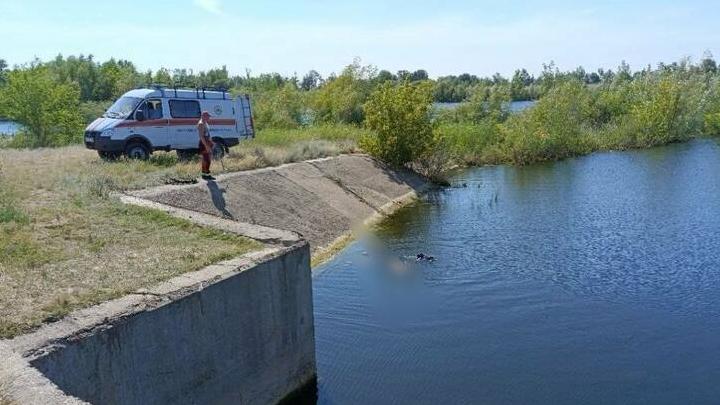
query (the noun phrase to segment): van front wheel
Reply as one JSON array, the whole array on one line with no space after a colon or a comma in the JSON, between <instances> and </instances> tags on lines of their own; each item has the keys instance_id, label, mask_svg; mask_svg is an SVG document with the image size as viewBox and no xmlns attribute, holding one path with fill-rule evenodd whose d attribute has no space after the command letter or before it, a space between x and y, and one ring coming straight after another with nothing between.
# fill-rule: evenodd
<instances>
[{"instance_id":1,"label":"van front wheel","mask_svg":"<svg viewBox=\"0 0 720 405\"><path fill-rule=\"evenodd\" d=\"M139 142L133 142L128 144L125 150L126 156L131 159L146 160L150 157L150 151L148 147L144 144Z\"/></svg>"}]
</instances>

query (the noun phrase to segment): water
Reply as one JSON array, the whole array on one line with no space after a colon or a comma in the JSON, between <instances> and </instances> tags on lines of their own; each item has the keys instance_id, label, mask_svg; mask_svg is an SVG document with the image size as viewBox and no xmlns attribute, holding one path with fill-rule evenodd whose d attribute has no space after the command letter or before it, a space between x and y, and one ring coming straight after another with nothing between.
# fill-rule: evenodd
<instances>
[{"instance_id":1,"label":"water","mask_svg":"<svg viewBox=\"0 0 720 405\"><path fill-rule=\"evenodd\" d=\"M509 108L510 112L519 112L524 110L534 105L537 101L529 100L524 101L511 101ZM437 102L433 104L437 110L454 109L458 107L462 103L454 102Z\"/></svg>"},{"instance_id":2,"label":"water","mask_svg":"<svg viewBox=\"0 0 720 405\"><path fill-rule=\"evenodd\" d=\"M0 136L12 136L16 134L20 131L21 127L20 125L12 121L0 120Z\"/></svg>"},{"instance_id":3,"label":"water","mask_svg":"<svg viewBox=\"0 0 720 405\"><path fill-rule=\"evenodd\" d=\"M598 404L618 403L677 404L717 404L720 400L720 148L713 141L698 141L642 151L601 153L560 162L517 168L503 166L471 169L455 175L452 188L434 192L386 221L372 236L355 243L315 272L314 285L318 371L318 404L463 404L467 403ZM415 264L397 259L423 251L437 256L436 262Z\"/></svg>"}]
</instances>

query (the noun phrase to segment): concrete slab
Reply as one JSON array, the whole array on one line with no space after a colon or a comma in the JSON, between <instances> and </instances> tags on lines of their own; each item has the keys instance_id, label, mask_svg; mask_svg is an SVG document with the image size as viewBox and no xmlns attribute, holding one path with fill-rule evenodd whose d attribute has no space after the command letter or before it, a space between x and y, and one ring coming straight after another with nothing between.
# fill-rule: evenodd
<instances>
[{"instance_id":1,"label":"concrete slab","mask_svg":"<svg viewBox=\"0 0 720 405\"><path fill-rule=\"evenodd\" d=\"M426 182L419 176L408 171L394 170L365 155L345 155L337 157L303 162L221 176L215 181L203 182L197 185L167 186L135 192L134 196L153 201L164 205L211 215L249 224L297 232L310 242L311 248L315 251L329 244L396 200L420 190L426 186Z\"/></svg>"}]
</instances>

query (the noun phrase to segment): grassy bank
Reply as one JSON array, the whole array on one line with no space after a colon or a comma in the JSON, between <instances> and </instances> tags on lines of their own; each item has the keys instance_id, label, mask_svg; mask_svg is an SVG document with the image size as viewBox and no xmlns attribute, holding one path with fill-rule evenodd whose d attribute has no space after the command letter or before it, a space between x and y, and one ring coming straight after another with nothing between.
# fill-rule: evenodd
<instances>
[{"instance_id":1,"label":"grassy bank","mask_svg":"<svg viewBox=\"0 0 720 405\"><path fill-rule=\"evenodd\" d=\"M73 310L107 300L172 277L259 248L258 244L247 239L194 225L157 211L125 205L109 196L111 192L164 184L197 180L200 165L197 161L179 162L174 153L157 153L148 161L130 161L106 162L98 158L96 153L81 146L28 150L0 149L0 339L31 330L44 322L60 318ZM306 129L261 131L256 139L234 147L224 161L226 171L244 170L356 151L356 141L367 132L350 126ZM223 169L218 161L212 168L217 173Z\"/></svg>"}]
</instances>

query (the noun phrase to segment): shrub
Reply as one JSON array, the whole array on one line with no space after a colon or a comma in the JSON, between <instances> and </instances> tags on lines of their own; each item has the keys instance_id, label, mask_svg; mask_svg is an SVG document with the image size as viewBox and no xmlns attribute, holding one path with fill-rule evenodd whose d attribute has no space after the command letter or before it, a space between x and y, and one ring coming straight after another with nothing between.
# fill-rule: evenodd
<instances>
[{"instance_id":1,"label":"shrub","mask_svg":"<svg viewBox=\"0 0 720 405\"><path fill-rule=\"evenodd\" d=\"M255 124L258 129L274 128L287 129L297 128L304 123L307 112L305 105L305 97L293 83L288 83L276 89L264 90L252 92L251 100L253 105L254 120Z\"/></svg>"},{"instance_id":2,"label":"shrub","mask_svg":"<svg viewBox=\"0 0 720 405\"><path fill-rule=\"evenodd\" d=\"M708 98L708 102L705 110L703 122L703 133L706 135L716 136L720 135L720 78L716 77L711 83Z\"/></svg>"},{"instance_id":3,"label":"shrub","mask_svg":"<svg viewBox=\"0 0 720 405\"><path fill-rule=\"evenodd\" d=\"M720 135L720 111L715 113L709 113L705 115L704 120L704 124L703 133L707 135L716 136Z\"/></svg>"},{"instance_id":4,"label":"shrub","mask_svg":"<svg viewBox=\"0 0 720 405\"><path fill-rule=\"evenodd\" d=\"M79 88L73 84L58 84L45 66L31 66L26 69L16 69L8 74L7 84L0 93L0 114L22 124L24 131L13 140L12 145L22 147L33 147L56 146L80 142L84 125L82 117L79 111Z\"/></svg>"},{"instance_id":5,"label":"shrub","mask_svg":"<svg viewBox=\"0 0 720 405\"><path fill-rule=\"evenodd\" d=\"M431 143L431 147L427 148L424 152L413 161L411 165L412 169L426 177L432 182L439 185L449 186L450 184L445 174L452 166L454 160L447 141L440 135L436 135Z\"/></svg>"},{"instance_id":6,"label":"shrub","mask_svg":"<svg viewBox=\"0 0 720 405\"><path fill-rule=\"evenodd\" d=\"M407 81L396 85L388 82L381 85L372 95L364 107L366 116L366 126L376 133L365 137L361 141L361 147L366 151L384 161L397 166L403 165L416 159L427 150L433 139L433 130L430 118L432 106L432 85L427 82L411 83Z\"/></svg>"},{"instance_id":7,"label":"shrub","mask_svg":"<svg viewBox=\"0 0 720 405\"><path fill-rule=\"evenodd\" d=\"M497 162L489 157L492 147L498 144L500 135L498 123L490 119L486 119L477 124L469 123L452 123L439 125L435 131L437 138L442 140L440 143L447 151L453 159L466 164L496 163Z\"/></svg>"},{"instance_id":8,"label":"shrub","mask_svg":"<svg viewBox=\"0 0 720 405\"><path fill-rule=\"evenodd\" d=\"M372 90L372 80L376 74L375 69L370 66L361 66L360 61L356 59L353 64L346 67L340 76L331 78L320 88L314 92L311 102L315 122L322 123L340 123L361 124L364 119L363 106Z\"/></svg>"},{"instance_id":9,"label":"shrub","mask_svg":"<svg viewBox=\"0 0 720 405\"><path fill-rule=\"evenodd\" d=\"M503 144L502 148L507 159L515 164L525 164L536 161L558 159L589 151L591 141L586 135L587 123L590 119L592 109L590 90L584 85L577 81L565 81L549 91L534 107L522 113L513 116L505 123L501 125L500 130Z\"/></svg>"},{"instance_id":10,"label":"shrub","mask_svg":"<svg viewBox=\"0 0 720 405\"><path fill-rule=\"evenodd\" d=\"M701 132L703 120L699 90L693 81L666 75L659 78L651 77L637 82L638 92L638 100L632 107L629 114L629 118L637 129L635 140L637 146L648 146L686 139Z\"/></svg>"}]
</instances>

